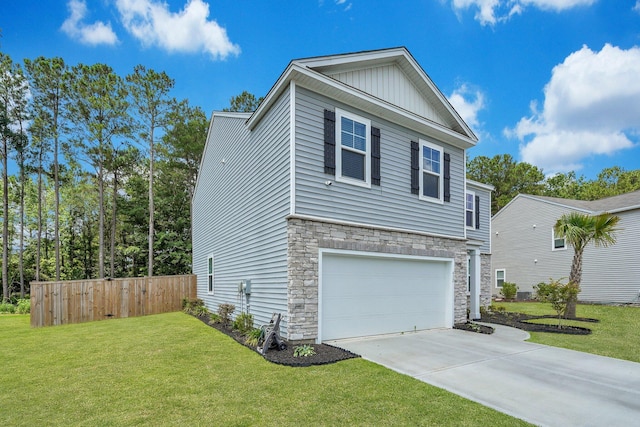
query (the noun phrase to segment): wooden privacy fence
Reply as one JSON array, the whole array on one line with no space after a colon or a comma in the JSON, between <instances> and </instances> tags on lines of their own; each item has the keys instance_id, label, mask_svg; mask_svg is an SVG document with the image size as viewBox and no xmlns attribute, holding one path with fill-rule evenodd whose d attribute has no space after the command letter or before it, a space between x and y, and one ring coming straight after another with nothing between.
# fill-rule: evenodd
<instances>
[{"instance_id":1,"label":"wooden privacy fence","mask_svg":"<svg viewBox=\"0 0 640 427\"><path fill-rule=\"evenodd\" d=\"M196 298L196 275L184 275L182 276L167 276L112 279L98 279L54 282L31 282L31 326L36 327L76 323L113 318L134 317L182 310L182 298Z\"/></svg>"}]
</instances>

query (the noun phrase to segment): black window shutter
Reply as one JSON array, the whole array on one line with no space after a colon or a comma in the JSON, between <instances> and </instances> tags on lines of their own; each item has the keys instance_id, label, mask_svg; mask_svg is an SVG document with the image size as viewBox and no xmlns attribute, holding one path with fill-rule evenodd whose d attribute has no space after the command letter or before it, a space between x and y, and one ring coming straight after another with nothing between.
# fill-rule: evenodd
<instances>
[{"instance_id":1,"label":"black window shutter","mask_svg":"<svg viewBox=\"0 0 640 427\"><path fill-rule=\"evenodd\" d=\"M419 173L420 169L419 158L419 146L418 142L411 141L411 194L419 194L420 185L419 184Z\"/></svg>"},{"instance_id":2,"label":"black window shutter","mask_svg":"<svg viewBox=\"0 0 640 427\"><path fill-rule=\"evenodd\" d=\"M335 131L335 111L324 110L324 172L327 174L335 175L335 154L336 150Z\"/></svg>"},{"instance_id":3,"label":"black window shutter","mask_svg":"<svg viewBox=\"0 0 640 427\"><path fill-rule=\"evenodd\" d=\"M371 129L371 180L373 185L380 185L381 172L380 171L380 129L373 127Z\"/></svg>"},{"instance_id":4,"label":"black window shutter","mask_svg":"<svg viewBox=\"0 0 640 427\"><path fill-rule=\"evenodd\" d=\"M450 202L451 195L450 192L450 153L444 153L444 180L443 185L444 183L444 202Z\"/></svg>"},{"instance_id":5,"label":"black window shutter","mask_svg":"<svg viewBox=\"0 0 640 427\"><path fill-rule=\"evenodd\" d=\"M475 198L475 227L476 229L480 229L480 197L476 195Z\"/></svg>"}]
</instances>

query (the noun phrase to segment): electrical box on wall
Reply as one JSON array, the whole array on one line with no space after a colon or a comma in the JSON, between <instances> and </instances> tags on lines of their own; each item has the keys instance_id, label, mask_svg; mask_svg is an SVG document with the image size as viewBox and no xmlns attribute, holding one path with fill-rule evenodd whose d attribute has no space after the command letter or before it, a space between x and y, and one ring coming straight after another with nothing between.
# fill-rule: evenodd
<instances>
[{"instance_id":1,"label":"electrical box on wall","mask_svg":"<svg viewBox=\"0 0 640 427\"><path fill-rule=\"evenodd\" d=\"M251 293L251 280L247 279L243 280L239 283L238 293L245 293L243 294L250 295Z\"/></svg>"}]
</instances>

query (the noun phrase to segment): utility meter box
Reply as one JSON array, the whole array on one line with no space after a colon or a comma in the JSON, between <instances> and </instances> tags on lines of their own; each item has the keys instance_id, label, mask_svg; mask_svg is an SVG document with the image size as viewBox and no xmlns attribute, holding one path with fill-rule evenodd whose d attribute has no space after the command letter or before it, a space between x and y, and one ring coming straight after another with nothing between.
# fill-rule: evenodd
<instances>
[{"instance_id":1,"label":"utility meter box","mask_svg":"<svg viewBox=\"0 0 640 427\"><path fill-rule=\"evenodd\" d=\"M251 280L247 279L240 281L238 292L248 295L252 294L251 293Z\"/></svg>"}]
</instances>

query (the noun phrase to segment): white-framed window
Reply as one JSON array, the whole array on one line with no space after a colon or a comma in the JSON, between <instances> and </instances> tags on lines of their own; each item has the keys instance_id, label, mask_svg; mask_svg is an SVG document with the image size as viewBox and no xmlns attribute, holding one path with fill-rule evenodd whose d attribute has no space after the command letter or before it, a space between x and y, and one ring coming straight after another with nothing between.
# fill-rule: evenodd
<instances>
[{"instance_id":1,"label":"white-framed window","mask_svg":"<svg viewBox=\"0 0 640 427\"><path fill-rule=\"evenodd\" d=\"M371 124L370 120L364 118L340 109L336 109L336 180L371 188Z\"/></svg>"},{"instance_id":2,"label":"white-framed window","mask_svg":"<svg viewBox=\"0 0 640 427\"><path fill-rule=\"evenodd\" d=\"M213 294L214 292L214 259L213 255L209 255L207 259L207 286L208 286L207 290L209 294Z\"/></svg>"},{"instance_id":3,"label":"white-framed window","mask_svg":"<svg viewBox=\"0 0 640 427\"><path fill-rule=\"evenodd\" d=\"M467 228L476 228L475 220L476 214L475 216L476 208L475 204L476 200L475 193L467 190L465 197L465 223Z\"/></svg>"},{"instance_id":4,"label":"white-framed window","mask_svg":"<svg viewBox=\"0 0 640 427\"><path fill-rule=\"evenodd\" d=\"M506 280L506 270L504 269L496 269L495 272L495 286L498 288L502 288Z\"/></svg>"},{"instance_id":5,"label":"white-framed window","mask_svg":"<svg viewBox=\"0 0 640 427\"><path fill-rule=\"evenodd\" d=\"M433 202L443 203L443 181L444 159L444 152L442 147L420 139L420 190L419 197L424 200L435 201Z\"/></svg>"},{"instance_id":6,"label":"white-framed window","mask_svg":"<svg viewBox=\"0 0 640 427\"><path fill-rule=\"evenodd\" d=\"M565 238L558 237L555 235L555 231L556 230L552 229L552 251L562 250L566 250L567 249L566 242Z\"/></svg>"}]
</instances>

